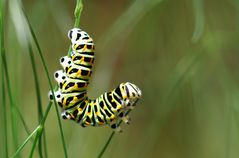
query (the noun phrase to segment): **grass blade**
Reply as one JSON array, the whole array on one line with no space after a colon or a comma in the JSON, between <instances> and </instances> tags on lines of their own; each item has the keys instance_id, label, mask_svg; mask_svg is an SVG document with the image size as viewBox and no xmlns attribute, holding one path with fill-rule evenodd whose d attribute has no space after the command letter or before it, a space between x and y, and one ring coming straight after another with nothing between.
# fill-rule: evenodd
<instances>
[{"instance_id":1,"label":"grass blade","mask_svg":"<svg viewBox=\"0 0 239 158\"><path fill-rule=\"evenodd\" d=\"M29 20L25 11L23 7L21 7L26 20L27 20L28 25L34 42L35 43L43 65L44 67L45 72L47 76L51 90L52 91L53 91L53 88L52 84L50 80L49 74L44 58L39 44L35 34ZM75 23L75 27L79 27L80 22L80 18L81 12L83 8L83 4L81 0L77 0L76 8L75 11L75 15L76 19L78 19ZM68 157L65 143L64 138L60 117L57 108L55 100L54 99L55 105L55 107L57 112L57 116L59 124L60 132L63 145L64 153L66 158ZM48 105L47 109L42 119L40 124L42 128L43 129L44 125L45 122L51 107L52 103L50 102ZM42 136L42 132L44 130L42 130L40 131L38 131L38 133L35 138L32 148L30 156L32 156L36 145L35 144L40 137ZM33 135L31 133L31 137L28 137L26 142L25 140L24 142L17 151L14 155L18 155L19 153L30 138L32 138ZM35 131L38 129L36 128L34 131ZM31 47L29 50L31 51ZM69 48L69 52L70 54L70 50ZM57 89L57 87L54 88L55 89ZM44 154L47 155L46 153ZM46 151L46 149L44 150ZM54 96L54 93L53 94Z\"/></svg>"},{"instance_id":2,"label":"grass blade","mask_svg":"<svg viewBox=\"0 0 239 158\"><path fill-rule=\"evenodd\" d=\"M32 138L37 131L38 131L41 126L38 126L27 138L21 145L17 150L13 156L11 157L13 158L17 157L20 153L20 152L24 147L31 138L32 140Z\"/></svg>"},{"instance_id":3,"label":"grass blade","mask_svg":"<svg viewBox=\"0 0 239 158\"><path fill-rule=\"evenodd\" d=\"M46 74L48 81L51 91L53 91L53 86L51 82L49 72L43 56L43 54L38 41L33 29L33 28L26 13L24 8L23 7L22 5L21 7L22 11L29 27L31 35L32 35L34 43L35 43L37 48L38 52L39 55L44 68L44 70ZM60 134L63 146L64 153L65 157L69 157L67 155L67 153L64 137L61 121L59 111L58 112L56 101L54 100L55 109L57 116L58 123L60 131Z\"/></svg>"},{"instance_id":4,"label":"grass blade","mask_svg":"<svg viewBox=\"0 0 239 158\"><path fill-rule=\"evenodd\" d=\"M113 131L107 140L99 155L96 157L101 158L102 157L110 143L115 133L115 131ZM131 111L132 110L128 110L126 113L127 116ZM118 124L118 126L120 126L122 122L122 119Z\"/></svg>"},{"instance_id":5,"label":"grass blade","mask_svg":"<svg viewBox=\"0 0 239 158\"><path fill-rule=\"evenodd\" d=\"M77 0L75 9L74 14L75 18L75 22L74 27L79 28L80 24L80 19L83 8L83 0ZM68 56L70 56L72 50L71 47L71 45L68 50Z\"/></svg>"},{"instance_id":6,"label":"grass blade","mask_svg":"<svg viewBox=\"0 0 239 158\"><path fill-rule=\"evenodd\" d=\"M115 133L116 132L112 132L110 136L102 149L100 153L97 157L100 158L102 157L106 150L113 137Z\"/></svg>"},{"instance_id":7,"label":"grass blade","mask_svg":"<svg viewBox=\"0 0 239 158\"><path fill-rule=\"evenodd\" d=\"M4 147L4 151L3 149L5 155L3 156L8 157L8 135L7 122L7 118L6 103L5 88L4 72L3 66L1 71L2 73L1 77L2 75L1 81L2 85L1 89L2 95L1 103L2 107L3 121L3 126L4 130L2 134L3 134L2 138L3 140L3 144L6 144L2 147Z\"/></svg>"},{"instance_id":8,"label":"grass blade","mask_svg":"<svg viewBox=\"0 0 239 158\"><path fill-rule=\"evenodd\" d=\"M205 22L204 17L204 5L203 7L204 3L203 0L193 0L193 5L195 17L195 26L193 34L192 39L191 39L193 43L196 43L202 36L204 29Z\"/></svg>"},{"instance_id":9,"label":"grass blade","mask_svg":"<svg viewBox=\"0 0 239 158\"><path fill-rule=\"evenodd\" d=\"M34 153L34 150L36 146L38 139L39 141L41 140L37 138L40 138L39 133L39 131L37 131L37 134L34 140L30 154L29 158L32 158ZM40 156L42 156L41 153Z\"/></svg>"},{"instance_id":10,"label":"grass blade","mask_svg":"<svg viewBox=\"0 0 239 158\"><path fill-rule=\"evenodd\" d=\"M30 43L28 41L28 49L30 57L33 73L35 84L36 96L37 102L38 116L39 124L43 116L43 112L42 105L41 96L39 84L38 78L35 61L33 51ZM40 137L39 144L38 143L39 153L40 157L43 157L42 150L42 140L41 138L43 137ZM45 146L44 146L45 148L47 147ZM34 142L35 144L35 139ZM46 141L45 139L44 141ZM45 150L46 152L46 149Z\"/></svg>"},{"instance_id":11,"label":"grass blade","mask_svg":"<svg viewBox=\"0 0 239 158\"><path fill-rule=\"evenodd\" d=\"M12 91L11 93L10 79L8 71L6 58L5 51L4 34L4 1L1 1L1 55L3 68L5 73L6 81L7 89L10 102L10 111L11 123L12 129L13 145L16 150L17 146L17 138L18 140L17 134L17 130L18 132L16 125L15 118L16 114L14 108L15 105L13 100Z\"/></svg>"},{"instance_id":12,"label":"grass blade","mask_svg":"<svg viewBox=\"0 0 239 158\"><path fill-rule=\"evenodd\" d=\"M74 12L75 18L75 22L74 27L79 27L80 25L80 19L83 8L83 0L77 0L76 3L75 11Z\"/></svg>"},{"instance_id":13,"label":"grass blade","mask_svg":"<svg viewBox=\"0 0 239 158\"><path fill-rule=\"evenodd\" d=\"M1 67L1 85L2 83L1 90L1 95L2 99L1 100L2 110L3 118L2 116L3 122L3 126L4 130L2 134L3 144L6 144L2 147L5 149L3 149L4 153L4 157L8 157L8 137L7 120L6 102L5 89L5 84L4 73L4 69L5 68ZM0 41L1 39L0 46L1 54L5 53L4 52L4 41L3 32L4 34L3 25L3 21L4 1L1 1L0 6L1 11L0 16L0 28L1 34ZM1 64L2 66L2 58L0 58Z\"/></svg>"},{"instance_id":14,"label":"grass blade","mask_svg":"<svg viewBox=\"0 0 239 158\"><path fill-rule=\"evenodd\" d=\"M47 117L51 108L52 104L52 102L50 102L47 107L46 112L45 112L43 117L39 126L37 126L34 130L25 140L20 146L17 150L12 157L14 158L14 157L18 156L18 155L24 147L29 140L32 139L32 138L36 132L40 131L39 133L41 132L44 127L43 127Z\"/></svg>"}]
</instances>

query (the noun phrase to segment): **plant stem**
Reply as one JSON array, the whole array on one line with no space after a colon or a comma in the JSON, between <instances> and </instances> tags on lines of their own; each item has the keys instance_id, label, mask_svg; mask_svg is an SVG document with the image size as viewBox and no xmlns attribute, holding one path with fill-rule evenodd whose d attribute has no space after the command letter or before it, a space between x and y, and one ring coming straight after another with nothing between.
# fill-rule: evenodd
<instances>
[{"instance_id":1,"label":"plant stem","mask_svg":"<svg viewBox=\"0 0 239 158\"><path fill-rule=\"evenodd\" d=\"M79 28L80 24L80 19L83 8L83 0L77 0L76 3L75 12L74 10L75 22L74 27L77 28ZM72 55L71 54L71 50L72 52L71 45L68 50L68 56Z\"/></svg>"},{"instance_id":2,"label":"plant stem","mask_svg":"<svg viewBox=\"0 0 239 158\"><path fill-rule=\"evenodd\" d=\"M43 130L43 126L40 126L40 128L38 128L36 138L35 136L34 142L32 146L31 152L29 158L32 158L33 157L34 151L37 141L40 141L40 139L39 139L41 136ZM41 154L41 156L42 156L42 155Z\"/></svg>"},{"instance_id":3,"label":"plant stem","mask_svg":"<svg viewBox=\"0 0 239 158\"><path fill-rule=\"evenodd\" d=\"M52 103L50 102L47 107L46 111L42 119L40 124L29 136L24 142L18 149L14 155L13 157L17 156L23 148L28 141L35 135L33 134L37 132L37 134L34 140L34 144L33 144L30 156L32 156L34 151L35 145L40 136L41 138L44 127L44 124L51 108ZM22 6L22 10L29 26L33 39L36 45L44 67L45 72L47 76L52 93L53 92L54 92L53 87L51 83L48 70L38 42L35 34L31 25L29 21L26 13L23 7ZM83 7L83 5L82 0L77 0L75 11L75 27L79 27L80 23L80 18ZM60 131L63 144L64 152L65 157L67 158L67 152L63 134L62 130L62 126L60 122L60 119L59 112L58 112L55 99L54 99L56 111L57 111L57 116L59 124ZM71 50L70 48L68 54L70 54ZM57 85L54 89L58 89ZM53 98L55 98L54 95L54 93L53 94ZM39 131L39 127L41 127L40 129Z\"/></svg>"},{"instance_id":4,"label":"plant stem","mask_svg":"<svg viewBox=\"0 0 239 158\"><path fill-rule=\"evenodd\" d=\"M14 108L15 104L14 103L12 93L11 91L10 80L7 65L6 57L5 52L4 34L4 2L5 1L1 1L1 55L3 68L5 73L6 81L7 88L10 104L10 111L11 121L12 129L13 145L16 150L17 146L17 131L18 131L16 126L15 117L16 116L15 113Z\"/></svg>"},{"instance_id":5,"label":"plant stem","mask_svg":"<svg viewBox=\"0 0 239 158\"><path fill-rule=\"evenodd\" d=\"M17 157L20 152L26 144L34 135L39 129L40 128L40 124L27 138L17 150L13 156L11 157L13 158Z\"/></svg>"},{"instance_id":6,"label":"plant stem","mask_svg":"<svg viewBox=\"0 0 239 158\"><path fill-rule=\"evenodd\" d=\"M40 125L38 125L35 129L27 138L21 145L17 150L12 157L13 158L17 156L18 156L18 155L23 148L30 139L32 139L32 138L37 131L38 133L38 129L39 131L43 131L41 130L45 128L43 127L47 117L51 108L52 102L50 102L47 107L45 114L42 119Z\"/></svg>"},{"instance_id":7,"label":"plant stem","mask_svg":"<svg viewBox=\"0 0 239 158\"><path fill-rule=\"evenodd\" d=\"M114 131L113 131L110 136L107 140L107 141L102 149L100 153L97 157L100 158L102 157L107 148L113 137L115 133Z\"/></svg>"},{"instance_id":8,"label":"plant stem","mask_svg":"<svg viewBox=\"0 0 239 158\"><path fill-rule=\"evenodd\" d=\"M33 73L35 83L36 97L37 101L38 113L38 118L39 124L43 116L43 111L42 107L41 96L39 84L37 72L35 64L34 54L31 46L30 42L28 42L28 49L30 57ZM39 155L41 158L43 157L42 150L42 140L41 138L43 137L40 137L38 146ZM35 140L34 143L36 142ZM45 147L46 149L46 146Z\"/></svg>"},{"instance_id":9,"label":"plant stem","mask_svg":"<svg viewBox=\"0 0 239 158\"><path fill-rule=\"evenodd\" d=\"M1 101L3 118L3 126L4 130L2 140L3 138L3 146L4 156L7 157L8 157L8 138L7 121L7 117L6 104L5 87L4 70L3 66L1 69L1 80L2 85L1 90L2 94L1 98L2 97ZM1 39L0 46L1 54L5 53L4 52L4 41L3 32L4 34L3 18L4 6L4 1L2 0L0 4L0 11L1 9L0 18L0 26L1 36L0 41ZM2 66L3 64L2 58L0 58L0 62Z\"/></svg>"},{"instance_id":10,"label":"plant stem","mask_svg":"<svg viewBox=\"0 0 239 158\"><path fill-rule=\"evenodd\" d=\"M49 72L47 66L45 62L45 60L38 41L35 34L32 26L31 25L27 15L22 5L22 11L28 24L31 34L33 38L33 40L37 47L40 58L44 68L44 70L46 74L50 88L51 91L53 92L53 86L51 82ZM54 98L54 101L55 109L56 113L59 127L60 131L60 134L63 146L64 154L66 158L68 157L67 154L66 146L63 132L60 116L59 112L57 108L57 104L55 100ZM54 93L53 93L53 97L55 98ZM42 134L37 135L39 136ZM38 136L37 138L39 138Z\"/></svg>"},{"instance_id":11,"label":"plant stem","mask_svg":"<svg viewBox=\"0 0 239 158\"><path fill-rule=\"evenodd\" d=\"M75 17L75 22L74 27L79 27L80 25L80 19L83 8L83 0L77 0L75 9L74 13Z\"/></svg>"},{"instance_id":12,"label":"plant stem","mask_svg":"<svg viewBox=\"0 0 239 158\"><path fill-rule=\"evenodd\" d=\"M113 137L115 133L115 131L113 131L107 140L99 155L96 157L101 158L105 152ZM129 114L131 110L128 110L126 113L127 116ZM121 125L122 121L123 120L121 120L118 125L119 127Z\"/></svg>"}]
</instances>

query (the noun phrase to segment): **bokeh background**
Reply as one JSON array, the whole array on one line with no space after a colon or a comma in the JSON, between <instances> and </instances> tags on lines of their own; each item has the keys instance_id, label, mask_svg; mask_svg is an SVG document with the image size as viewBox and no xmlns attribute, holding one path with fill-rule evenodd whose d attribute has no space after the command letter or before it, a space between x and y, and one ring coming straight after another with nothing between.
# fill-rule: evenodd
<instances>
[{"instance_id":1,"label":"bokeh background","mask_svg":"<svg viewBox=\"0 0 239 158\"><path fill-rule=\"evenodd\" d=\"M97 1L85 0L81 20L81 28L92 36L96 45L96 60L89 90L89 96L94 99L104 92L115 87L122 82L129 81L135 83L142 89L143 95L136 108L130 114L132 119L131 124L122 126L124 132L120 134L115 134L103 157L116 157L139 158L150 157L173 158L239 158L239 152L239 58L239 2L235 0L147 0L103 0ZM5 35L6 51L12 91L14 100L25 120L28 128L32 131L38 126L37 102L31 63L25 39L30 39L29 30L22 15L19 10L19 0L8 0L5 17ZM22 4L25 8L30 21L34 29L44 55L54 85L53 72L60 69L59 58L67 54L70 43L67 37L67 33L74 25L74 13L75 1L57 0L22 0ZM83 157L97 157L112 131L109 127L95 128L83 128L71 121L62 120L63 129L68 153L70 158ZM45 123L48 157L64 157L56 113L53 105ZM40 59L35 46L33 48L38 75L41 88L42 101L44 112L48 104L47 94L50 88ZM19 118L15 116L15 121L18 127L18 141L19 145L26 139L27 135ZM8 125L9 155L13 154L15 150L11 142L11 126L9 101L7 101ZM32 144L31 140L21 153L22 157L28 157ZM4 144L0 143L2 156ZM39 157L36 147L34 157Z\"/></svg>"}]
</instances>

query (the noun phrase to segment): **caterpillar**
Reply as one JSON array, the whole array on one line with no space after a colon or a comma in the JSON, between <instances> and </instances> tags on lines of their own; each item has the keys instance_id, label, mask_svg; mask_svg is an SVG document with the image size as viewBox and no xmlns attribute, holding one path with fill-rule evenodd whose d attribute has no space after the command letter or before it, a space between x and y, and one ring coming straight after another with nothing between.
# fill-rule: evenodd
<instances>
[{"instance_id":1,"label":"caterpillar","mask_svg":"<svg viewBox=\"0 0 239 158\"><path fill-rule=\"evenodd\" d=\"M89 99L87 95L87 89L92 72L92 68L94 63L94 50L95 48L93 40L86 32L78 28L72 28L68 33L68 37L71 41L72 45L71 44L72 50L70 56L65 56L60 58L60 63L63 69L64 70L58 70L54 73L54 77L58 85L58 90L54 91L54 96L50 90L49 97L52 102L54 97L58 105L62 108L61 117L64 119L72 120L78 123L83 127L92 126L99 126L108 125L114 130L118 132L122 132L122 130L118 123L121 120L127 124L129 124L130 118L128 115L127 111L134 108L137 101L141 98L142 94L140 89L135 85L129 82L122 83L114 89L101 95L97 98L93 100Z\"/></svg>"}]
</instances>

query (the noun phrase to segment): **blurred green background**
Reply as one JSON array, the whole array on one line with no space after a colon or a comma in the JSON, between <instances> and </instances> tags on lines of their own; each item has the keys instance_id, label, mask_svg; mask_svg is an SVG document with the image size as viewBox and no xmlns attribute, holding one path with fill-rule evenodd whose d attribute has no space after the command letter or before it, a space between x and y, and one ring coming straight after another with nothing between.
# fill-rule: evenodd
<instances>
[{"instance_id":1,"label":"blurred green background","mask_svg":"<svg viewBox=\"0 0 239 158\"><path fill-rule=\"evenodd\" d=\"M132 120L130 125L123 125L124 132L120 134L115 134L103 157L127 157L132 158L136 157L187 158L239 158L239 152L239 61L239 1L235 0L138 0L97 0L85 0L81 20L81 28L90 34L96 43L96 60L89 90L89 96L94 99L104 92L116 87L119 83L129 81L134 83L142 89L143 95L136 108L130 114ZM6 52L14 100L19 108L30 131L34 130L38 124L36 95L31 64L25 41L29 34L23 16L19 13L17 0L9 0L5 16L5 34ZM57 0L23 0L22 2L39 41L54 85L53 76L54 71L60 69L59 58L67 54L70 43L67 37L67 33L74 25L74 13L75 1ZM112 131L109 127L95 128L83 128L72 121L62 120L63 128L67 146L67 150L70 158L83 157L96 157L99 153ZM56 115L56 111L52 107L45 124L48 154L49 157L64 157ZM34 51L37 69L40 80L43 107L45 112L48 102L47 94L50 88L40 60L35 47ZM18 126L18 141L19 145L26 139L27 135L19 119L15 119ZM22 157L28 157L32 142L29 142L21 153ZM16 151L10 142L9 155L11 155ZM11 131L10 118L8 115L8 132ZM0 143L0 147L3 153L4 144ZM7 135L11 143L11 132ZM37 148L34 157L38 157ZM7 105L8 114L11 109Z\"/></svg>"}]
</instances>

